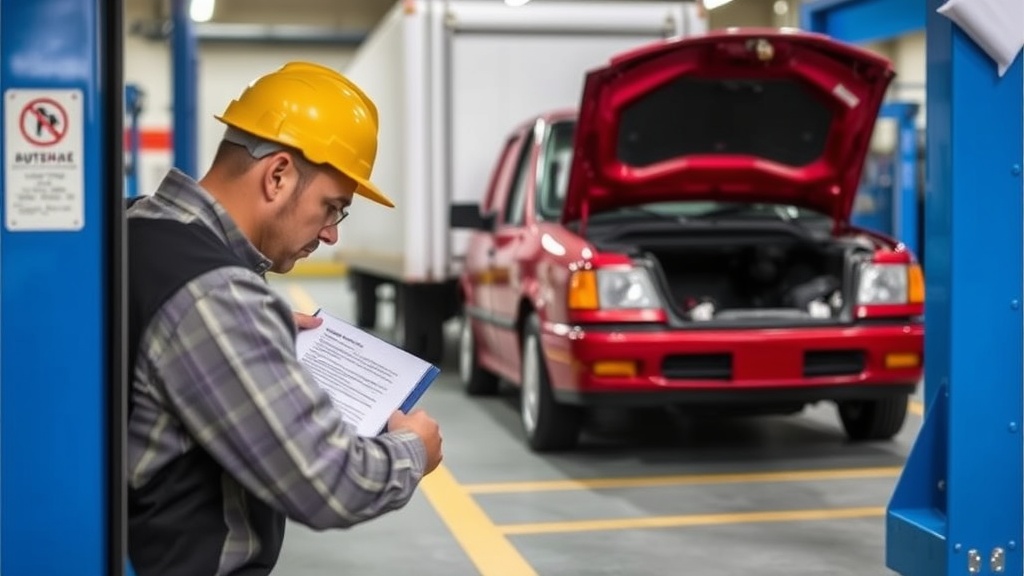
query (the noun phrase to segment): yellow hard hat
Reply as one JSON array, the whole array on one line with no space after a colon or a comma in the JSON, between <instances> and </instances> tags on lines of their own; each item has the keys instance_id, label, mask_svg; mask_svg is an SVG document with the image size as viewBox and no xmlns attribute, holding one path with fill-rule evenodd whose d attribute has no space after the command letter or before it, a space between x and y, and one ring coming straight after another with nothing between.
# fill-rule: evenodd
<instances>
[{"instance_id":1,"label":"yellow hard hat","mask_svg":"<svg viewBox=\"0 0 1024 576\"><path fill-rule=\"evenodd\" d=\"M264 139L298 149L310 162L330 165L358 183L356 193L385 206L393 207L394 203L369 181L377 151L378 117L376 106L356 84L335 70L309 62L291 62L255 80L234 100L230 102L223 114L215 117L226 124Z\"/></svg>"}]
</instances>

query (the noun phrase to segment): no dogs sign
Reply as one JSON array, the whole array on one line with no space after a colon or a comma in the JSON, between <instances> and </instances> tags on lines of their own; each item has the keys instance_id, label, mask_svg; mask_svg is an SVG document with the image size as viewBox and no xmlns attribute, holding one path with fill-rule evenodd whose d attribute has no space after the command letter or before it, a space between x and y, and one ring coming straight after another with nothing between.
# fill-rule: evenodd
<instances>
[{"instance_id":1,"label":"no dogs sign","mask_svg":"<svg viewBox=\"0 0 1024 576\"><path fill-rule=\"evenodd\" d=\"M84 226L84 173L83 164L84 132L83 95L80 90L40 90L10 89L4 95L5 180L4 199L6 228L11 231L41 231L78 230Z\"/></svg>"}]
</instances>

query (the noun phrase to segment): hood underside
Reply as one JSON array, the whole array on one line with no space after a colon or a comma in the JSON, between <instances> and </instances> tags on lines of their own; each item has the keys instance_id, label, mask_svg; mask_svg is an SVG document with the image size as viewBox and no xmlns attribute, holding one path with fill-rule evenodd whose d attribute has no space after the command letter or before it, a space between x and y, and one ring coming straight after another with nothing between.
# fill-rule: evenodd
<instances>
[{"instance_id":1,"label":"hood underside","mask_svg":"<svg viewBox=\"0 0 1024 576\"><path fill-rule=\"evenodd\" d=\"M888 61L874 54L815 34L772 30L726 31L699 37L665 41L620 56L587 75L580 107L563 220L572 221L593 213L624 206L661 201L698 200L766 202L799 206L827 214L840 221L848 221L880 105L894 73Z\"/></svg>"}]
</instances>

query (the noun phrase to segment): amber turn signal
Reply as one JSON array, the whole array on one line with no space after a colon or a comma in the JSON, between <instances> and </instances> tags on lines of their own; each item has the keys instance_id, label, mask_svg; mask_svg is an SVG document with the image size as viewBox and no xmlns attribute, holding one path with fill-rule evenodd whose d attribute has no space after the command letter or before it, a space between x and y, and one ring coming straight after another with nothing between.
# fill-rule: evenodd
<instances>
[{"instance_id":1,"label":"amber turn signal","mask_svg":"<svg viewBox=\"0 0 1024 576\"><path fill-rule=\"evenodd\" d=\"M915 353L890 353L885 356L885 366L889 369L912 368L918 367L920 364L920 356Z\"/></svg>"},{"instance_id":2,"label":"amber turn signal","mask_svg":"<svg viewBox=\"0 0 1024 576\"><path fill-rule=\"evenodd\" d=\"M914 264L909 267L908 272L908 302L912 304L919 304L924 303L925 293L925 286L922 269L920 265Z\"/></svg>"},{"instance_id":3,"label":"amber turn signal","mask_svg":"<svg viewBox=\"0 0 1024 576\"><path fill-rule=\"evenodd\" d=\"M593 270L581 270L573 273L570 281L568 295L568 307L573 310L595 310L599 308L598 290L596 272Z\"/></svg>"},{"instance_id":4,"label":"amber turn signal","mask_svg":"<svg viewBox=\"0 0 1024 576\"><path fill-rule=\"evenodd\" d=\"M597 376L614 377L635 377L637 372L636 363L632 361L622 360L605 360L595 362L592 367L593 374Z\"/></svg>"}]
</instances>

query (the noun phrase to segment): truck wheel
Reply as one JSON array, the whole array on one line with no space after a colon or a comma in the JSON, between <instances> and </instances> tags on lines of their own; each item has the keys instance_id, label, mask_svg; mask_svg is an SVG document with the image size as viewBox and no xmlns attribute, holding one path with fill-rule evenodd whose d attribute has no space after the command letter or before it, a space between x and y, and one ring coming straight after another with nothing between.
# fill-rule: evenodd
<instances>
[{"instance_id":1,"label":"truck wheel","mask_svg":"<svg viewBox=\"0 0 1024 576\"><path fill-rule=\"evenodd\" d=\"M540 452L569 449L574 447L578 442L583 420L583 412L579 407L558 404L554 398L540 343L539 322L536 315L531 315L526 322L522 347L523 355L520 397L522 421L529 446L534 450Z\"/></svg>"},{"instance_id":2,"label":"truck wheel","mask_svg":"<svg viewBox=\"0 0 1024 576\"><path fill-rule=\"evenodd\" d=\"M487 371L480 366L475 338L471 318L467 315L463 315L459 347L459 373L467 394L474 396L494 395L498 390L499 382L497 376Z\"/></svg>"},{"instance_id":3,"label":"truck wheel","mask_svg":"<svg viewBox=\"0 0 1024 576\"><path fill-rule=\"evenodd\" d=\"M444 349L444 340L443 323L436 309L422 291L407 287L399 292L395 322L395 338L397 345L409 352L437 366L442 361Z\"/></svg>"},{"instance_id":4,"label":"truck wheel","mask_svg":"<svg viewBox=\"0 0 1024 576\"><path fill-rule=\"evenodd\" d=\"M838 412L843 426L849 438L857 441L890 439L900 431L904 424L908 407L908 395L903 394L895 397L864 401L843 401L837 403Z\"/></svg>"},{"instance_id":5,"label":"truck wheel","mask_svg":"<svg viewBox=\"0 0 1024 576\"><path fill-rule=\"evenodd\" d=\"M355 298L356 325L362 328L373 329L377 323L377 307L378 301L376 291L379 284L372 279L362 274L350 274L349 282Z\"/></svg>"}]
</instances>

